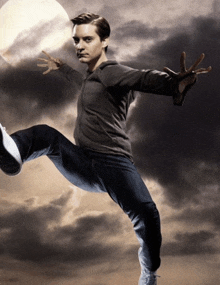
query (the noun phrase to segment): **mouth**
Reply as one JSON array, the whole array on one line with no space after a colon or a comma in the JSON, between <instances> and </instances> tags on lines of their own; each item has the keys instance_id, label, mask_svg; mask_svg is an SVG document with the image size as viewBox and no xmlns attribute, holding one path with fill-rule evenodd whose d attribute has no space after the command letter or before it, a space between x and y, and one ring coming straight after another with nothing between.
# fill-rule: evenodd
<instances>
[{"instance_id":1,"label":"mouth","mask_svg":"<svg viewBox=\"0 0 220 285\"><path fill-rule=\"evenodd\" d=\"M77 57L80 58L86 57L87 55L88 54L77 53Z\"/></svg>"}]
</instances>

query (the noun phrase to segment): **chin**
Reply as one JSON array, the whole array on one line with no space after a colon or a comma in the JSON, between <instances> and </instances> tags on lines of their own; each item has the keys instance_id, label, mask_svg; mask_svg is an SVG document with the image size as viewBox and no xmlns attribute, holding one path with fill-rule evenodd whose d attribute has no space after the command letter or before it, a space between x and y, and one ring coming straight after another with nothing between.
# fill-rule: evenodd
<instances>
[{"instance_id":1,"label":"chin","mask_svg":"<svg viewBox=\"0 0 220 285\"><path fill-rule=\"evenodd\" d=\"M81 57L83 58L79 58L79 61L82 63L89 63L91 61L89 59L85 58Z\"/></svg>"}]
</instances>

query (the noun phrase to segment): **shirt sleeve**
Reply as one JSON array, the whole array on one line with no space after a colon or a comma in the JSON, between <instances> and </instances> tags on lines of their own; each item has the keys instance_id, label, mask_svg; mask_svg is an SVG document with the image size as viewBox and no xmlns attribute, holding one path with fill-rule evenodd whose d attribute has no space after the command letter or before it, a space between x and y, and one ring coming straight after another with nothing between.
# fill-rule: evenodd
<instances>
[{"instance_id":1,"label":"shirt sleeve","mask_svg":"<svg viewBox=\"0 0 220 285\"><path fill-rule=\"evenodd\" d=\"M111 65L107 66L102 70L101 75L101 79L103 83L106 87L115 87L124 88L128 90L140 91L141 92L157 94L161 95L174 96L178 91L178 83L171 77L167 73L149 69L145 70L141 70L135 69L125 66L119 64L117 65Z\"/></svg>"},{"instance_id":2,"label":"shirt sleeve","mask_svg":"<svg viewBox=\"0 0 220 285\"><path fill-rule=\"evenodd\" d=\"M72 68L66 64L63 64L59 69L59 70L65 77L68 81L75 81L73 82L77 84L77 85L81 86L83 81L83 75L79 72Z\"/></svg>"}]
</instances>

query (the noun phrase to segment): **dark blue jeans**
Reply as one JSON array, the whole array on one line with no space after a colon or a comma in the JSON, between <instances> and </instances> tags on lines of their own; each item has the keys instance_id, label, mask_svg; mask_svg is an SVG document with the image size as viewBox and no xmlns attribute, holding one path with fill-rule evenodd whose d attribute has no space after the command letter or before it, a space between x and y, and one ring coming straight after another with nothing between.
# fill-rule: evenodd
<instances>
[{"instance_id":1,"label":"dark blue jeans","mask_svg":"<svg viewBox=\"0 0 220 285\"><path fill-rule=\"evenodd\" d=\"M87 191L94 192L107 192L110 196L123 210L129 217L134 225L134 229L140 244L139 257L143 276L145 271L156 271L160 265L160 251L161 243L160 220L158 211L148 191L135 166L128 158L121 156L104 154L88 150L75 145L66 138L58 131L46 125L38 125L27 129L19 131L11 135L19 148L23 162L29 161L43 155L47 155L61 173L73 184Z\"/></svg>"}]
</instances>

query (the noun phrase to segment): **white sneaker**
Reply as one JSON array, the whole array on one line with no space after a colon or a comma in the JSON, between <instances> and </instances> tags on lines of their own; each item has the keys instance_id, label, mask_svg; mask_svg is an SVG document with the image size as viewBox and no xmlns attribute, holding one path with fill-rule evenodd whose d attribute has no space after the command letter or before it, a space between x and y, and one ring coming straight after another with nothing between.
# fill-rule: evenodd
<instances>
[{"instance_id":1,"label":"white sneaker","mask_svg":"<svg viewBox=\"0 0 220 285\"><path fill-rule=\"evenodd\" d=\"M22 160L17 146L13 139L8 135L4 127L0 124L0 167L5 174L10 175L14 175L18 174L21 170L22 164Z\"/></svg>"}]
</instances>

